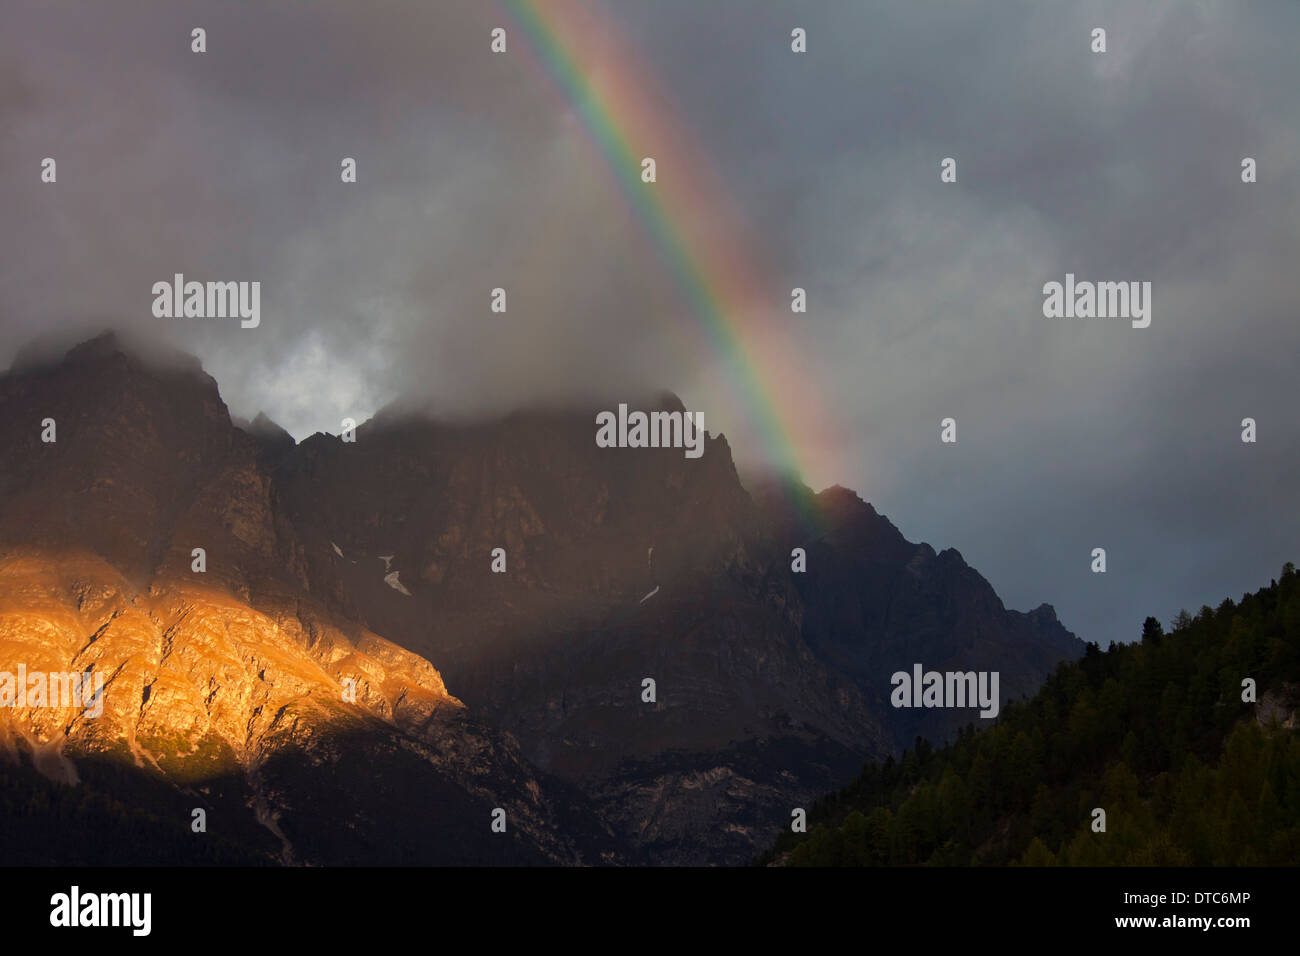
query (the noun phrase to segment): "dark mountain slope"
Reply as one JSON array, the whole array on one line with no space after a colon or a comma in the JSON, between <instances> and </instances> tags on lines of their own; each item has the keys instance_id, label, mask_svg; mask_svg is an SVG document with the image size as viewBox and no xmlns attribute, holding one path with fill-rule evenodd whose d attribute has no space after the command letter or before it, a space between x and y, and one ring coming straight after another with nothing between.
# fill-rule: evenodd
<instances>
[{"instance_id":1,"label":"dark mountain slope","mask_svg":"<svg viewBox=\"0 0 1300 956\"><path fill-rule=\"evenodd\" d=\"M529 412L489 425L458 427L381 416L359 430L355 444L316 435L283 461L276 477L294 526L315 529L322 581L337 569L360 616L375 630L438 663L474 712L517 737L531 761L584 789L658 862L695 863L741 860L795 801L855 772L865 758L886 752L885 735L851 684L827 669L800 639L798 598L778 550L765 538L753 504L738 480L724 439L710 439L702 459L688 460L679 449L599 450L592 441L594 414ZM492 572L493 549L505 549L506 572ZM642 701L643 679L656 681L656 702ZM670 396L663 408L682 407Z\"/></svg>"},{"instance_id":2,"label":"dark mountain slope","mask_svg":"<svg viewBox=\"0 0 1300 956\"><path fill-rule=\"evenodd\" d=\"M789 503L789 496L766 490L764 511L777 537L806 543L808 573L793 575L804 609L802 631L807 644L835 671L854 680L875 713L890 713L888 724L898 750L910 745L917 735L942 743L972 719L970 711L947 709L894 709L889 705L890 675L898 671L911 673L914 663L934 671L997 671L1003 700L1016 700L1033 693L1059 661L1082 655L1084 644L1060 624L1050 604L1025 613L1006 609L989 583L952 549L937 553L928 545L908 542L890 521L848 489L834 487L815 495L804 488L798 508Z\"/></svg>"}]
</instances>

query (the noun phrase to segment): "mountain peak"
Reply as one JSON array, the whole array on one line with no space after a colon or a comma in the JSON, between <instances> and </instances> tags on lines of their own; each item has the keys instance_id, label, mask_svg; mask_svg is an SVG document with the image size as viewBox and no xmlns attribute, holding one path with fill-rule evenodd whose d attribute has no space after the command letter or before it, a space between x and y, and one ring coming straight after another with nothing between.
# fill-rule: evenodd
<instances>
[{"instance_id":1,"label":"mountain peak","mask_svg":"<svg viewBox=\"0 0 1300 956\"><path fill-rule=\"evenodd\" d=\"M244 430L260 440L272 442L276 444L297 444L291 434L262 411L259 411L252 421L248 422Z\"/></svg>"},{"instance_id":2,"label":"mountain peak","mask_svg":"<svg viewBox=\"0 0 1300 956\"><path fill-rule=\"evenodd\" d=\"M120 335L114 330L107 330L74 346L65 353L64 362L73 364L81 362L100 360L118 354L125 354L123 350Z\"/></svg>"},{"instance_id":3,"label":"mountain peak","mask_svg":"<svg viewBox=\"0 0 1300 956\"><path fill-rule=\"evenodd\" d=\"M199 359L163 340L128 334L109 327L86 338L69 339L67 335L51 334L32 339L18 350L11 366L11 373L39 373L61 368L92 368L116 363L138 369L167 374L180 373L186 377L209 382L215 387L215 380L207 376Z\"/></svg>"}]
</instances>

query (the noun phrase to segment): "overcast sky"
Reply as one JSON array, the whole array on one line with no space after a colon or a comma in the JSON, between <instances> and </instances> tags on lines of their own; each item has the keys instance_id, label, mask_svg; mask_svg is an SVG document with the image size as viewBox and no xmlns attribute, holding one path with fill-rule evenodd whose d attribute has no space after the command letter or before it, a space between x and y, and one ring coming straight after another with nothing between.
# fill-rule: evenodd
<instances>
[{"instance_id":1,"label":"overcast sky","mask_svg":"<svg viewBox=\"0 0 1300 956\"><path fill-rule=\"evenodd\" d=\"M852 486L914 539L959 549L1013 608L1052 602L1066 625L1088 640L1134 639L1147 613L1163 619L1261 586L1300 551L1297 507L1300 217L1300 3L1235 1L766 3L713 0L538 1L570 31L597 91L636 75L670 137L649 145L638 116L617 117L672 182L696 192L682 228L735 246L772 308L739 328L775 327L806 370L804 379L767 378L774 398L821 409L796 437L809 484ZM688 345L699 321L574 110L536 68L520 28L493 2L206 3L6 0L0 56L0 366L34 335L115 326L197 353L238 416L264 410L299 438L367 417L399 395L418 396L446 415L483 414L577 394L618 397L669 388L731 438L743 465L763 459L719 352ZM198 280L260 280L263 324L154 318L151 286L178 271ZM1045 319L1042 286L1070 272L1086 280L1152 282L1151 327L1136 330L1124 319ZM489 313L489 289L507 287L509 312ZM508 28L508 54L488 51L493 26ZM789 312L791 287L808 289L808 314ZM358 159L358 183L340 183L341 157ZM939 443L941 418L957 419L958 443ZM208 53L190 52L192 27L206 27ZM1242 157L1258 160L1258 183L1241 183ZM1108 573L1090 573L1092 548L1107 549ZM792 28L807 29L808 53L790 52ZM1258 420L1258 443L1241 443L1242 418ZM57 159L57 184L39 182L44 157ZM957 159L957 183L940 183L942 158ZM1106 28L1108 52L1090 52L1092 28Z\"/></svg>"}]
</instances>

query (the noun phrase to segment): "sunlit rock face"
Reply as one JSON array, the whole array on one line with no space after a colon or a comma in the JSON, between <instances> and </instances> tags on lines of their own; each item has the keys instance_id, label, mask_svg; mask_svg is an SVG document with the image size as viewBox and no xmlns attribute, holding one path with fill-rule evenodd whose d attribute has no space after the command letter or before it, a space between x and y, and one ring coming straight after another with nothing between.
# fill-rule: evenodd
<instances>
[{"instance_id":1,"label":"sunlit rock face","mask_svg":"<svg viewBox=\"0 0 1300 956\"><path fill-rule=\"evenodd\" d=\"M332 625L263 613L220 591L162 579L141 594L100 557L84 553L62 555L55 564L37 552L14 551L0 561L0 653L5 661L23 662L29 672L87 672L103 676L103 713L88 715L90 708L10 707L7 729L79 754L125 750L137 766L159 766L148 742L216 740L223 755L240 766L254 766L278 747L304 744L324 728L378 719L415 732L431 721L462 713L464 705L448 694L438 672L427 662L362 629L349 638ZM184 756L172 746L162 746L168 759Z\"/></svg>"},{"instance_id":2,"label":"sunlit rock face","mask_svg":"<svg viewBox=\"0 0 1300 956\"><path fill-rule=\"evenodd\" d=\"M93 794L74 812L159 833L126 861L151 861L150 844L170 862L743 864L770 844L792 814L922 732L941 738L970 715L902 716L886 704L893 659L917 652L928 667L1002 669L1004 690L1031 690L1055 661L1083 649L1046 608L1024 616L1006 610L986 582L956 554L909 543L867 504L845 490L752 495L739 481L725 437L709 436L698 459L674 449L598 448L594 411L528 411L491 423L453 425L386 410L358 428L355 442L318 434L298 444L265 417L233 424L213 380L189 357L143 360L104 336L51 363L26 365L0 378L0 665L104 675L103 715L46 707L0 709L3 798L25 807L58 804L69 787ZM46 836L21 845L30 860L75 862L91 845ZM203 806L214 824L197 844L189 816ZM635 407L681 412L680 400L665 394ZM791 571L792 548L806 548L810 571ZM40 441L46 418L56 423L57 441ZM505 809L505 832L490 827L496 809Z\"/></svg>"}]
</instances>

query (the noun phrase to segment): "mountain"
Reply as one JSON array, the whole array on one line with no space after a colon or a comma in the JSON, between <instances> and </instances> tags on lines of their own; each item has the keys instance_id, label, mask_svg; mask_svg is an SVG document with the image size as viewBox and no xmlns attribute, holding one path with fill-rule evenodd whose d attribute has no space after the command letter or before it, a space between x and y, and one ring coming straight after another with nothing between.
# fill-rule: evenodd
<instances>
[{"instance_id":1,"label":"mountain","mask_svg":"<svg viewBox=\"0 0 1300 956\"><path fill-rule=\"evenodd\" d=\"M1030 701L1010 705L995 727L964 734L952 745L937 750L925 745L867 767L858 779L811 810L807 835L785 833L762 861L808 865L1003 864L1097 866L1224 866L1293 865L1300 856L1300 579L1290 562L1267 588L1181 618L1167 635L1155 618L1147 618L1140 643L1112 644L1105 653L1092 643L1082 659L1063 663Z\"/></svg>"},{"instance_id":2,"label":"mountain","mask_svg":"<svg viewBox=\"0 0 1300 956\"><path fill-rule=\"evenodd\" d=\"M0 663L32 672L102 674L103 716L86 717L81 707L0 708L0 742L31 788L34 774L112 797L120 790L121 766L188 799L134 781L162 822L189 830L192 809L205 809L217 839L249 848L248 856L288 862L580 863L619 859L617 842L579 795L535 772L508 737L471 719L426 662L318 601L305 573L305 543L279 512L257 441L232 425L213 380L197 368L146 366L103 337L71 351L61 365L0 379ZM7 836L11 862L53 862L44 849L59 837L21 825ZM490 831L491 811L507 810L507 832ZM55 442L41 442L39 422L53 418ZM196 572L193 548L203 548L207 570ZM190 840L190 853L207 852L203 836ZM345 698L345 680L355 681L355 704Z\"/></svg>"},{"instance_id":3,"label":"mountain","mask_svg":"<svg viewBox=\"0 0 1300 956\"><path fill-rule=\"evenodd\" d=\"M809 572L794 576L805 611L802 630L805 641L833 670L852 678L875 714L889 712L891 684L881 676L911 671L916 664L937 672L978 670L999 672L1002 699L1013 701L1033 694L1059 661L1080 656L1084 645L1058 621L1054 609L1046 603L1027 613L1006 609L989 583L953 548L937 553L929 545L909 543L889 520L850 490L836 486L815 495L803 488L793 506L782 507L782 494L771 488L762 489L763 509L777 538L805 542ZM902 708L892 711L891 729L896 750L908 747L918 735L936 743L948 740L972 719L969 710Z\"/></svg>"},{"instance_id":4,"label":"mountain","mask_svg":"<svg viewBox=\"0 0 1300 956\"><path fill-rule=\"evenodd\" d=\"M724 437L710 435L698 460L677 449L598 449L593 440L594 410L527 410L491 423L450 424L390 408L359 426L353 442L320 433L298 443L266 417L233 423L214 382L189 356L141 356L107 334L53 359L23 361L0 380L0 667L22 661L31 670L92 670L107 677L104 716L91 719L45 707L0 712L0 729L15 780L42 805L65 805L67 781L94 794L79 811L91 817L139 812L170 821L187 806L175 851L190 860L189 807L210 800L224 852L268 862L740 863L766 847L799 807L924 733L942 740L975 714L890 708L889 674L919 661L928 668L1000 670L1002 698L1031 693L1055 663L1084 650L1045 606L1026 615L1008 610L957 553L909 543L869 505L843 489L745 490ZM679 399L662 394L638 406L681 412ZM493 808L506 809L506 833L489 830ZM808 571L791 570L793 548L807 549ZM42 442L43 420L54 419L57 441ZM117 801L126 772L136 803Z\"/></svg>"}]
</instances>

